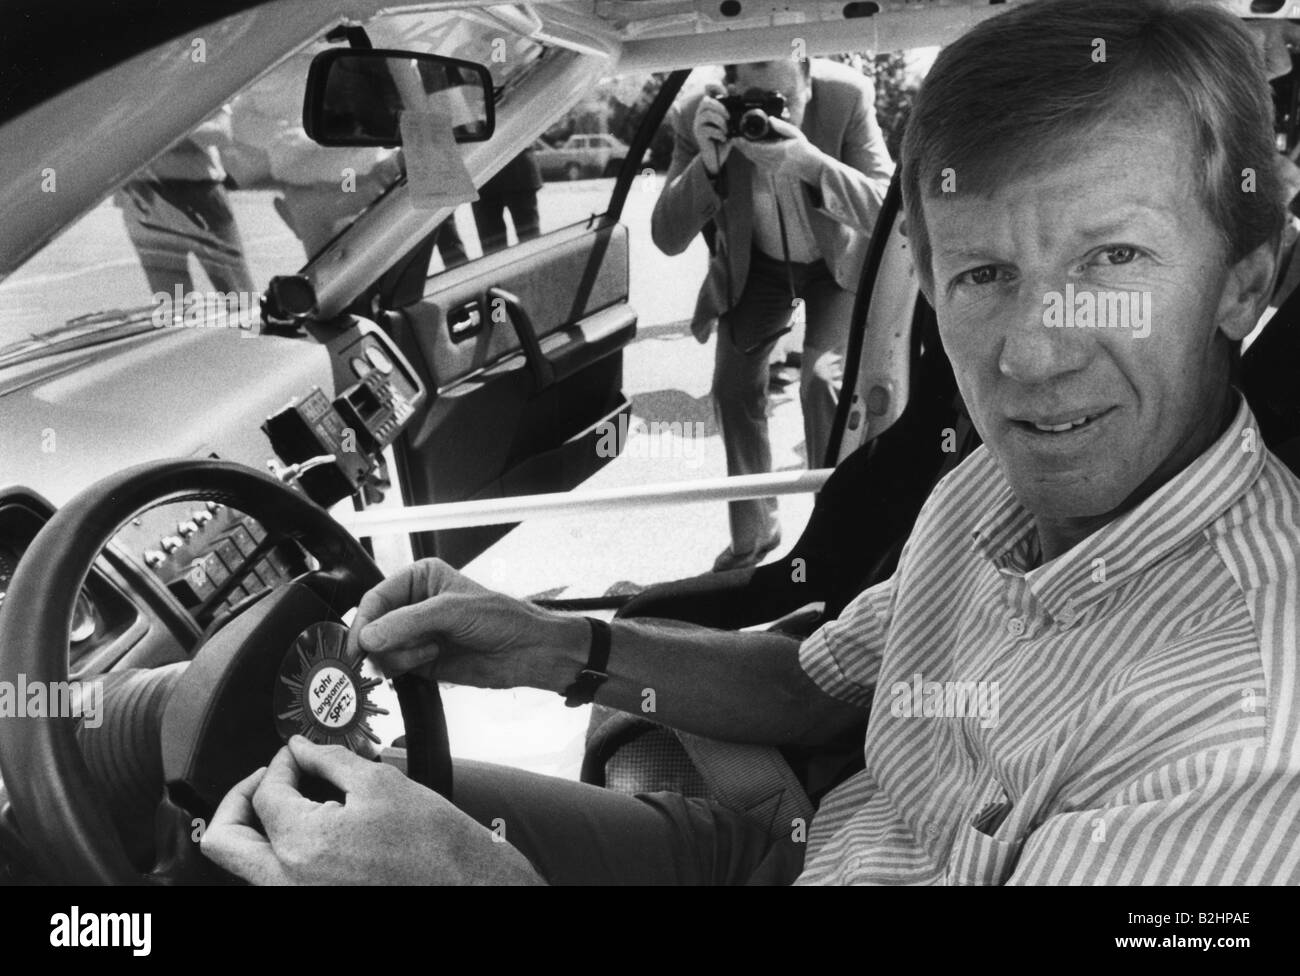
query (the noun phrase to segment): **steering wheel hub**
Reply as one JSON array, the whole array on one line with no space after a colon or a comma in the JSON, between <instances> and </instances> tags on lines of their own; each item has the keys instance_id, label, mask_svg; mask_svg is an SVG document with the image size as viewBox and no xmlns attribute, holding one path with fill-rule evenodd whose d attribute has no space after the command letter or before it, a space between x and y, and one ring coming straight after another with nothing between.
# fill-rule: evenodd
<instances>
[{"instance_id":1,"label":"steering wheel hub","mask_svg":"<svg viewBox=\"0 0 1300 976\"><path fill-rule=\"evenodd\" d=\"M361 655L347 650L347 628L331 620L310 625L300 634L281 663L275 701L277 730L284 741L296 733L321 744L343 744L353 751L365 754L369 743L379 744L380 740L368 726L370 716L387 714L387 710L371 703L368 693L381 683L380 679L363 676Z\"/></svg>"}]
</instances>

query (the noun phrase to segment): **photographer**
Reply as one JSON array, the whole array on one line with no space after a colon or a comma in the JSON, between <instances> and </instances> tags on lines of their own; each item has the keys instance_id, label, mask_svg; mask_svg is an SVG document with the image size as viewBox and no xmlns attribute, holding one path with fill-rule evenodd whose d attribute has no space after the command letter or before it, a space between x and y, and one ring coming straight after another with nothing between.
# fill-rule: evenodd
<instances>
[{"instance_id":1,"label":"photographer","mask_svg":"<svg viewBox=\"0 0 1300 976\"><path fill-rule=\"evenodd\" d=\"M842 359L857 277L893 168L874 110L874 87L862 74L835 62L786 59L727 67L731 97L717 90L688 100L676 116L673 160L652 217L652 237L665 254L680 254L711 219L717 225L716 248L697 302L691 330L701 342L707 341L716 320L722 323L717 343L713 391L731 475L769 472L772 466L766 414L769 353L779 337L788 331L797 301L805 305L806 319L801 382L806 454L811 467L821 463L827 446L842 377ZM715 561L715 572L756 564L780 542L774 497L730 503L731 544Z\"/></svg>"}]
</instances>

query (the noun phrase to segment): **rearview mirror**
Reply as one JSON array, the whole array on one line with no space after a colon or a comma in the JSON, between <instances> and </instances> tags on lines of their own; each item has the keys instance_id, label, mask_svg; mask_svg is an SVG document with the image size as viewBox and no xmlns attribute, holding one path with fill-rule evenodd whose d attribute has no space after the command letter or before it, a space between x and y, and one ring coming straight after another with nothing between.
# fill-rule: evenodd
<instances>
[{"instance_id":1,"label":"rearview mirror","mask_svg":"<svg viewBox=\"0 0 1300 976\"><path fill-rule=\"evenodd\" d=\"M302 123L308 136L323 146L398 146L402 144L400 120L403 113L432 113L448 120L456 143L489 140L494 130L493 85L488 69L478 63L434 55L391 50L337 48L323 51L314 58L308 74Z\"/></svg>"}]
</instances>

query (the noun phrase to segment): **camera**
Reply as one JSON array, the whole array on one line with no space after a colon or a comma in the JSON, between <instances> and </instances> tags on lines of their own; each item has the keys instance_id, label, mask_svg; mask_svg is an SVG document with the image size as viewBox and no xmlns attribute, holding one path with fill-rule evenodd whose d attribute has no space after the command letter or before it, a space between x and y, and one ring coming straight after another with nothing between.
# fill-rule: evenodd
<instances>
[{"instance_id":1,"label":"camera","mask_svg":"<svg viewBox=\"0 0 1300 976\"><path fill-rule=\"evenodd\" d=\"M771 132L770 117L783 118L787 117L787 107L784 97L779 92L750 89L742 94L729 95L719 100L728 112L727 138L741 137L754 142L778 138Z\"/></svg>"}]
</instances>

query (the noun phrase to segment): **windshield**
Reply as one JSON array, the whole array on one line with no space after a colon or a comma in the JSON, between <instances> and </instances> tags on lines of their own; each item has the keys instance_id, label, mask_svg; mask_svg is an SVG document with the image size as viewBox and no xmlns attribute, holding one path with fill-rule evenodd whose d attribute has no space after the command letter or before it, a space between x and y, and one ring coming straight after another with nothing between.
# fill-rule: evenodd
<instances>
[{"instance_id":1,"label":"windshield","mask_svg":"<svg viewBox=\"0 0 1300 976\"><path fill-rule=\"evenodd\" d=\"M306 77L312 56L329 46L322 42L299 50L234 97L162 154L105 195L101 202L39 251L0 284L0 363L127 322L157 324L160 313L179 320L188 310L220 307L245 321L258 315L258 297L273 276L294 273L348 227L405 174L401 150L321 147L306 137L301 120ZM490 9L479 13L423 13L377 17L365 27L374 46L448 55L488 65L499 92L511 88L544 53L543 46L509 29Z\"/></svg>"}]
</instances>

